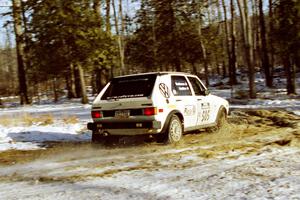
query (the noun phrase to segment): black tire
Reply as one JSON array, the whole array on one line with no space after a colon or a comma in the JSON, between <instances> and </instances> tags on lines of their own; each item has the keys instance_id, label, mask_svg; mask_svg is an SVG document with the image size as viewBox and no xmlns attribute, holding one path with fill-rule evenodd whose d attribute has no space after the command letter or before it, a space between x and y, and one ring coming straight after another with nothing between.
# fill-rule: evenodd
<instances>
[{"instance_id":1,"label":"black tire","mask_svg":"<svg viewBox=\"0 0 300 200\"><path fill-rule=\"evenodd\" d=\"M91 140L92 144L99 144L111 146L113 145L117 145L119 142L119 140L120 136L111 136L113 135L105 136L101 134L93 133L92 132L92 136Z\"/></svg>"},{"instance_id":2,"label":"black tire","mask_svg":"<svg viewBox=\"0 0 300 200\"><path fill-rule=\"evenodd\" d=\"M220 130L224 125L226 123L227 117L225 109L222 109L220 113L218 115L217 121L217 125L216 125L218 130Z\"/></svg>"},{"instance_id":3,"label":"black tire","mask_svg":"<svg viewBox=\"0 0 300 200\"><path fill-rule=\"evenodd\" d=\"M168 126L167 132L161 134L157 136L157 142L161 142L170 144L177 143L181 140L183 133L183 126L181 121L177 115L173 115L170 120Z\"/></svg>"},{"instance_id":4,"label":"black tire","mask_svg":"<svg viewBox=\"0 0 300 200\"><path fill-rule=\"evenodd\" d=\"M93 143L98 143L103 142L103 135L102 135L98 133L95 133L93 130L91 141Z\"/></svg>"}]
</instances>

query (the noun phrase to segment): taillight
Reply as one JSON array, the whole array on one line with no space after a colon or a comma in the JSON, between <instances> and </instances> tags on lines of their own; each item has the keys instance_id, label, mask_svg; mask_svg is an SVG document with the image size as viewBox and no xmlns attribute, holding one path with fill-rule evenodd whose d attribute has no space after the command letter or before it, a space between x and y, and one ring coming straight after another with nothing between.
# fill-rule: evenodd
<instances>
[{"instance_id":1,"label":"taillight","mask_svg":"<svg viewBox=\"0 0 300 200\"><path fill-rule=\"evenodd\" d=\"M157 108L153 107L149 107L151 108L144 108L144 115L149 116L158 114L157 113Z\"/></svg>"},{"instance_id":2,"label":"taillight","mask_svg":"<svg viewBox=\"0 0 300 200\"><path fill-rule=\"evenodd\" d=\"M101 111L93 111L91 112L92 118L101 118L102 116L102 115Z\"/></svg>"}]
</instances>

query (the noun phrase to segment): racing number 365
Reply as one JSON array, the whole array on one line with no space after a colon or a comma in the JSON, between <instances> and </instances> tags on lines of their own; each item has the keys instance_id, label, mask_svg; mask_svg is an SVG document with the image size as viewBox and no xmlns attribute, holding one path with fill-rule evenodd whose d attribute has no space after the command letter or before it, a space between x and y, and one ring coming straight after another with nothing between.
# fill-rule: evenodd
<instances>
[{"instance_id":1,"label":"racing number 365","mask_svg":"<svg viewBox=\"0 0 300 200\"><path fill-rule=\"evenodd\" d=\"M202 116L202 121L201 119L202 122L207 121L209 120L210 110L208 107L207 109L203 109Z\"/></svg>"}]
</instances>

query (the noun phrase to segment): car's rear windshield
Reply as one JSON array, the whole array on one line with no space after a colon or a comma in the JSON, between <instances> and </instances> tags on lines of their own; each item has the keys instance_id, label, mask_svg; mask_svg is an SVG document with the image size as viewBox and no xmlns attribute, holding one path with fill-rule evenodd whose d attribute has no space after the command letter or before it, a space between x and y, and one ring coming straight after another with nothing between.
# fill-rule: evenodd
<instances>
[{"instance_id":1,"label":"car's rear windshield","mask_svg":"<svg viewBox=\"0 0 300 200\"><path fill-rule=\"evenodd\" d=\"M155 74L150 74L148 75L144 75L132 76L115 78L112 80L110 85L105 92L101 99L104 100L128 98L147 97L151 95L157 75Z\"/></svg>"}]
</instances>

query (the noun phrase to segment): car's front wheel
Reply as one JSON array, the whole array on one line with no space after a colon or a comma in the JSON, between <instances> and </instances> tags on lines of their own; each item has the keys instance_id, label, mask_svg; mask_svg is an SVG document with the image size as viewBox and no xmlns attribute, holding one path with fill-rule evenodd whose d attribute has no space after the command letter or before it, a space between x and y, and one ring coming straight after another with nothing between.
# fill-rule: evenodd
<instances>
[{"instance_id":1,"label":"car's front wheel","mask_svg":"<svg viewBox=\"0 0 300 200\"><path fill-rule=\"evenodd\" d=\"M213 127L207 128L207 131L210 132L216 132L220 130L224 125L225 124L227 119L226 110L223 108L221 108L218 113L216 121L216 125Z\"/></svg>"}]
</instances>

